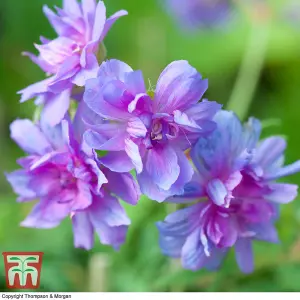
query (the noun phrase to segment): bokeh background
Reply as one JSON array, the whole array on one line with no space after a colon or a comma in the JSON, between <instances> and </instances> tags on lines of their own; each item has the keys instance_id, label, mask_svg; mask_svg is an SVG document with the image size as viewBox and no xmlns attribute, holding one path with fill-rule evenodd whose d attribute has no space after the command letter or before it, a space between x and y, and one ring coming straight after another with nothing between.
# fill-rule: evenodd
<instances>
[{"instance_id":1,"label":"bokeh background","mask_svg":"<svg viewBox=\"0 0 300 300\"><path fill-rule=\"evenodd\" d=\"M154 223L164 218L167 208L143 197L137 207L126 207L132 222L126 243L117 254L97 241L95 248L89 252L74 248L70 220L65 220L60 227L50 230L39 230L22 228L18 225L31 208L31 204L16 204L16 197L5 180L3 172L17 169L15 159L23 154L9 138L9 124L16 118L31 118L34 110L32 101L19 105L17 91L34 82L42 79L44 75L40 69L19 53L25 50L34 51L33 42L38 42L39 36L54 37L54 33L41 11L43 5L61 5L61 0L0 0L0 7L0 211L0 251L45 251L40 291L259 291L300 291L300 199L283 207L277 225L282 243L275 245L256 242L255 247L255 272L250 275L242 275L237 267L232 253L228 256L221 269L216 272L201 271L195 272L182 270L179 263L162 256L158 246L158 233ZM201 72L204 77L209 78L209 87L206 97L224 104L241 114L252 115L264 120L264 136L271 134L285 135L288 140L287 163L299 159L300 153L300 2L287 1L235 0L236 3L243 1L246 6L241 7L234 13L230 22L214 28L186 28L168 13L159 0L106 0L108 15L120 9L127 9L130 14L116 23L105 40L109 58L117 58L126 62L134 68L143 70L145 79L153 86L163 68L173 60L186 59ZM4 263L0 258L0 290L5 290ZM288 178L289 182L300 183L300 174Z\"/></svg>"}]
</instances>

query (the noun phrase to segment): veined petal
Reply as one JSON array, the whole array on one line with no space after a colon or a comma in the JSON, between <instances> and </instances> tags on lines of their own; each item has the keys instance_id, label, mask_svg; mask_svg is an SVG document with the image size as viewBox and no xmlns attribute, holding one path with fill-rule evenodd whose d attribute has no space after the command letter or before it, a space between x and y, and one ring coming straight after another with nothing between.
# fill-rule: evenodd
<instances>
[{"instance_id":1,"label":"veined petal","mask_svg":"<svg viewBox=\"0 0 300 300\"><path fill-rule=\"evenodd\" d=\"M130 119L129 118L127 130L131 137L136 138L142 138L146 136L148 130L147 129L141 119L137 117L135 117Z\"/></svg>"},{"instance_id":2,"label":"veined petal","mask_svg":"<svg viewBox=\"0 0 300 300\"><path fill-rule=\"evenodd\" d=\"M207 80L202 80L201 76L196 69L190 66L187 61L174 61L166 67L159 77L156 88L154 102L156 112L160 112L171 113L175 110L184 110L193 104L195 104L201 99L207 88L208 84Z\"/></svg>"},{"instance_id":3,"label":"veined petal","mask_svg":"<svg viewBox=\"0 0 300 300\"><path fill-rule=\"evenodd\" d=\"M158 185L162 189L167 190L171 188L172 184L178 179L180 172L180 168L178 164L178 159L176 151L168 146L163 147L159 147L153 148L148 150L146 161L146 169L154 183Z\"/></svg>"}]
</instances>

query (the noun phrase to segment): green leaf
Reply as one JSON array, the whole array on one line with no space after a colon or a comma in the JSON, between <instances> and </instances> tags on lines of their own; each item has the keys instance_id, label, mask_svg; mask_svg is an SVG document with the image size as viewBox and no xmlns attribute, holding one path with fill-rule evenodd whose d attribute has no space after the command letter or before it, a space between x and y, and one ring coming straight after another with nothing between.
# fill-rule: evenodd
<instances>
[{"instance_id":1,"label":"green leaf","mask_svg":"<svg viewBox=\"0 0 300 300\"><path fill-rule=\"evenodd\" d=\"M26 261L36 261L38 260L34 257L29 257L24 260Z\"/></svg>"},{"instance_id":2,"label":"green leaf","mask_svg":"<svg viewBox=\"0 0 300 300\"><path fill-rule=\"evenodd\" d=\"M17 261L21 261L21 259L17 257L12 257L8 259L11 259L9 260Z\"/></svg>"},{"instance_id":3,"label":"green leaf","mask_svg":"<svg viewBox=\"0 0 300 300\"><path fill-rule=\"evenodd\" d=\"M24 272L20 269L16 268L17 269L12 269L13 271L18 272L22 272L22 273Z\"/></svg>"},{"instance_id":4,"label":"green leaf","mask_svg":"<svg viewBox=\"0 0 300 300\"><path fill-rule=\"evenodd\" d=\"M25 272L33 272L37 270L34 269L28 268L30 269L26 269Z\"/></svg>"}]
</instances>

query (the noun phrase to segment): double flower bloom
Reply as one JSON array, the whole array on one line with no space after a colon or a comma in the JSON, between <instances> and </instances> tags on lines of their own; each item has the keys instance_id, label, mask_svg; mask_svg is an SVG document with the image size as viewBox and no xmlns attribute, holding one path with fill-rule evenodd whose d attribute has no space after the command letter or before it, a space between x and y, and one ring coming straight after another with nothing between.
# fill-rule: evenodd
<instances>
[{"instance_id":1,"label":"double flower bloom","mask_svg":"<svg viewBox=\"0 0 300 300\"><path fill-rule=\"evenodd\" d=\"M287 144L281 137L271 137L259 143L261 127L258 120L252 118L243 126L234 113L221 110L221 104L202 99L209 83L186 61L176 61L168 65L159 77L154 93L148 94L141 71L134 71L126 63L116 60L105 61L99 67L97 59L103 39L115 20L127 13L122 10L106 20L103 1L96 4L94 0L83 0L81 5L74 0L65 0L63 9L57 9L57 15L48 9L44 10L59 37L51 42L42 37L43 46L38 46L40 56L28 55L51 77L22 90L22 102L36 96L36 103L43 106L40 120L35 124L28 120L15 120L11 126L11 136L29 156L17 160L22 169L6 175L8 180L19 197L18 201L41 199L21 225L36 228L51 228L57 226L67 215L72 217L75 246L89 249L93 248L93 236L96 232L101 242L117 249L124 243L130 220L120 203L120 199L132 205L136 205L142 193L154 201L188 204L188 206L169 215L164 221L157 224L160 234L160 245L163 253L172 257L180 257L185 268L196 270L203 267L211 269L217 268L229 249L235 245L237 261L242 271L251 272L253 268L251 246L254 239L277 242L278 238L274 224L278 216L278 205L292 201L297 195L297 185L274 182L279 178L300 171L300 161L288 166L283 166L283 156ZM78 107L75 116L72 120L68 113L71 98L78 100ZM97 156L98 150L105 151L105 155ZM84 85L84 93L76 91ZM190 151L191 161L186 154L186 150ZM135 169L135 178L130 172Z\"/></svg>"}]
</instances>

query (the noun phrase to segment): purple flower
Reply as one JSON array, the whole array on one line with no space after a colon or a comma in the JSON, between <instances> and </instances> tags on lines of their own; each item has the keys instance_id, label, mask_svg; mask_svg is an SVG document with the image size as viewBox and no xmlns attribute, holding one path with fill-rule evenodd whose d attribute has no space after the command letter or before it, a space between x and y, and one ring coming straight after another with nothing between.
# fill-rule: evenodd
<instances>
[{"instance_id":1,"label":"purple flower","mask_svg":"<svg viewBox=\"0 0 300 300\"><path fill-rule=\"evenodd\" d=\"M225 23L229 21L232 14L233 9L233 5L230 0L184 0L186 1L178 0L162 0L166 2L165 3L166 9L170 14L181 23L183 27L190 28L208 28L217 26Z\"/></svg>"},{"instance_id":2,"label":"purple flower","mask_svg":"<svg viewBox=\"0 0 300 300\"><path fill-rule=\"evenodd\" d=\"M193 178L185 187L185 194L172 197L166 201L178 203L186 203L197 202L188 207L177 211L166 217L165 221L157 223L160 233L160 246L164 254L173 257L181 257L183 267L192 270L197 270L201 268L216 269L230 248L235 246L236 260L241 270L247 273L253 271L252 240L261 240L273 243L279 242L274 223L278 216L278 205L292 201L297 195L297 185L274 182L279 178L300 171L300 161L287 166L283 166L283 156L286 145L285 141L279 137L270 137L258 143L260 132L260 124L258 120L252 118L244 127L233 113L222 111L215 118L219 128L209 137L200 139L191 152L192 161L198 171ZM203 198L202 202L196 201Z\"/></svg>"},{"instance_id":3,"label":"purple flower","mask_svg":"<svg viewBox=\"0 0 300 300\"><path fill-rule=\"evenodd\" d=\"M87 80L84 100L91 110L106 120L101 124L90 124L90 130L85 131L84 138L88 145L94 149L112 151L102 159L102 163L112 170L129 171L134 167L137 172L137 178L143 193L154 200L162 201L168 196L183 192L184 185L191 179L193 172L192 168L183 152L194 144L200 136L206 135L215 129L215 123L211 120L221 106L215 102L203 101L198 103L207 88L208 80L203 80L200 74L185 61L176 61L167 66L160 76L152 100L147 93L141 71L134 71L125 63L115 60L110 60L102 64L99 70L98 79Z\"/></svg>"},{"instance_id":4,"label":"purple flower","mask_svg":"<svg viewBox=\"0 0 300 300\"><path fill-rule=\"evenodd\" d=\"M18 163L23 168L6 175L14 190L19 195L18 202L24 202L39 199L29 216L22 222L22 226L37 228L52 228L58 225L67 215L72 217L75 246L89 249L93 248L94 232L98 234L102 244L111 245L116 249L125 241L127 229L130 221L126 214L117 197L119 197L130 204L135 205L139 199L140 191L132 176L128 173L115 173L100 165L95 153L85 145L78 142L76 136L79 132L74 132L70 122L64 119L61 123L54 127L49 127L43 120L38 126L27 120L16 120L11 125L11 135L18 145L28 153L27 157L19 159ZM83 128L74 124L74 128Z\"/></svg>"},{"instance_id":5,"label":"purple flower","mask_svg":"<svg viewBox=\"0 0 300 300\"><path fill-rule=\"evenodd\" d=\"M31 85L18 93L22 94L21 103L31 98L37 97L37 104L44 104L43 116L52 125L56 125L61 121L69 107L72 90L73 86L83 86L87 79L95 77L99 67L97 59L97 55L101 49L103 40L111 27L118 18L127 14L124 10L117 12L106 20L106 9L103 1L99 1L97 5L95 0L82 0L81 5L75 0L63 0L63 9L56 8L57 14L44 5L44 12L58 35L57 39L51 40L41 38L41 45L35 45L39 53L38 57L30 53L24 53L45 72L51 76L45 80Z\"/></svg>"}]
</instances>

